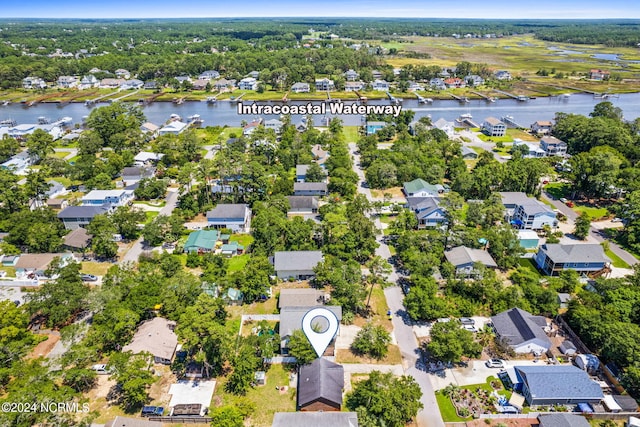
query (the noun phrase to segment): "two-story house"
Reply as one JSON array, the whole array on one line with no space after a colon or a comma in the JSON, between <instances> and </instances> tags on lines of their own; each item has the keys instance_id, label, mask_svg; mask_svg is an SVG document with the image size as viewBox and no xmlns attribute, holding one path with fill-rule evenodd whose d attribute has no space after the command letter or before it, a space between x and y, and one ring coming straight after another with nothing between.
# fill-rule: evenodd
<instances>
[{"instance_id":1,"label":"two-story house","mask_svg":"<svg viewBox=\"0 0 640 427\"><path fill-rule=\"evenodd\" d=\"M246 77L241 80L238 84L238 88L241 90L253 90L253 91L257 90L258 86L258 82L256 78L250 77Z\"/></svg>"},{"instance_id":2,"label":"two-story house","mask_svg":"<svg viewBox=\"0 0 640 427\"><path fill-rule=\"evenodd\" d=\"M541 135L548 135L551 133L552 127L553 125L551 121L543 121L539 120L530 125L530 129L532 133L535 133Z\"/></svg>"},{"instance_id":3,"label":"two-story house","mask_svg":"<svg viewBox=\"0 0 640 427\"><path fill-rule=\"evenodd\" d=\"M317 91L331 91L335 90L335 85L333 80L326 78L322 78L324 79L316 79L315 82L315 86Z\"/></svg>"},{"instance_id":4,"label":"two-story house","mask_svg":"<svg viewBox=\"0 0 640 427\"><path fill-rule=\"evenodd\" d=\"M66 229L70 230L74 230L81 227L85 228L93 219L96 215L106 214L110 212L110 207L106 206L69 206L61 210L56 217L62 221Z\"/></svg>"},{"instance_id":5,"label":"two-story house","mask_svg":"<svg viewBox=\"0 0 640 427\"><path fill-rule=\"evenodd\" d=\"M494 117L489 117L482 123L481 128L482 132L487 135L493 137L498 137L505 136L507 127L505 123L498 119Z\"/></svg>"},{"instance_id":6,"label":"two-story house","mask_svg":"<svg viewBox=\"0 0 640 427\"><path fill-rule=\"evenodd\" d=\"M552 136L544 136L540 141L540 146L545 152L547 156L566 156L568 147L567 143Z\"/></svg>"},{"instance_id":7,"label":"two-story house","mask_svg":"<svg viewBox=\"0 0 640 427\"><path fill-rule=\"evenodd\" d=\"M447 224L447 217L445 212L439 205L440 198L434 197L407 197L407 205L410 210L413 211L417 219L419 229L442 226Z\"/></svg>"},{"instance_id":8,"label":"two-story house","mask_svg":"<svg viewBox=\"0 0 640 427\"><path fill-rule=\"evenodd\" d=\"M373 91L389 91L390 87L389 83L387 81L379 79L377 79L372 82L371 86Z\"/></svg>"},{"instance_id":9,"label":"two-story house","mask_svg":"<svg viewBox=\"0 0 640 427\"><path fill-rule=\"evenodd\" d=\"M237 233L245 233L250 231L251 210L247 204L226 204L220 203L214 208L206 213L207 222L208 226L218 229L227 228L232 230Z\"/></svg>"},{"instance_id":10,"label":"two-story house","mask_svg":"<svg viewBox=\"0 0 640 427\"><path fill-rule=\"evenodd\" d=\"M345 91L350 92L363 90L365 86L364 82L360 81L347 81L349 82L345 82Z\"/></svg>"},{"instance_id":11,"label":"two-story house","mask_svg":"<svg viewBox=\"0 0 640 427\"><path fill-rule=\"evenodd\" d=\"M57 80L57 87L66 89L76 87L78 84L78 78L74 76L60 76Z\"/></svg>"},{"instance_id":12,"label":"two-story house","mask_svg":"<svg viewBox=\"0 0 640 427\"><path fill-rule=\"evenodd\" d=\"M420 178L418 178L412 181L403 183L403 189L404 193L407 198L412 197L436 197L445 192L445 186L438 184L432 185Z\"/></svg>"},{"instance_id":13,"label":"two-story house","mask_svg":"<svg viewBox=\"0 0 640 427\"><path fill-rule=\"evenodd\" d=\"M309 83L303 82L297 82L292 85L291 90L294 93L309 93L310 91L310 87Z\"/></svg>"},{"instance_id":14,"label":"two-story house","mask_svg":"<svg viewBox=\"0 0 640 427\"><path fill-rule=\"evenodd\" d=\"M348 69L344 74L346 81L350 81L352 82L357 80L359 76L359 73L352 69Z\"/></svg>"},{"instance_id":15,"label":"two-story house","mask_svg":"<svg viewBox=\"0 0 640 427\"><path fill-rule=\"evenodd\" d=\"M581 274L586 275L608 269L611 261L605 254L602 246L598 244L574 244L570 245L560 244L545 244L540 247L534 259L538 268L548 275L555 276L564 270L574 270Z\"/></svg>"},{"instance_id":16,"label":"two-story house","mask_svg":"<svg viewBox=\"0 0 640 427\"><path fill-rule=\"evenodd\" d=\"M218 79L220 78L220 74L218 71L212 70L208 70L203 72L198 76L198 79L207 80Z\"/></svg>"},{"instance_id":17,"label":"two-story house","mask_svg":"<svg viewBox=\"0 0 640 427\"><path fill-rule=\"evenodd\" d=\"M546 205L532 197L528 197L525 193L519 192L501 192L500 195L506 210L505 219L513 226L518 229L540 230L546 225L553 228L557 227L558 223L556 213Z\"/></svg>"},{"instance_id":18,"label":"two-story house","mask_svg":"<svg viewBox=\"0 0 640 427\"><path fill-rule=\"evenodd\" d=\"M134 196L133 191L121 189L123 190L92 190L80 199L83 206L100 206L109 205L114 207L123 206L133 200Z\"/></svg>"}]
</instances>

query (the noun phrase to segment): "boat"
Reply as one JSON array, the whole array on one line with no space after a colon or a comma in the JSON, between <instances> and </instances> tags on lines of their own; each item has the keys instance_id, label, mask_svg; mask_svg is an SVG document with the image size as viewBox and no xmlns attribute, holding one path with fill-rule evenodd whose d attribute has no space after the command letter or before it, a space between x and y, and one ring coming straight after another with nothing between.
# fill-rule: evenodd
<instances>
[{"instance_id":1,"label":"boat","mask_svg":"<svg viewBox=\"0 0 640 427\"><path fill-rule=\"evenodd\" d=\"M217 100L217 98L215 97L210 97L212 96L208 97L207 96L206 101L207 103L212 104L216 102Z\"/></svg>"},{"instance_id":2,"label":"boat","mask_svg":"<svg viewBox=\"0 0 640 427\"><path fill-rule=\"evenodd\" d=\"M10 104L10 101L8 100L6 100L2 102L2 106L6 106Z\"/></svg>"},{"instance_id":3,"label":"boat","mask_svg":"<svg viewBox=\"0 0 640 427\"><path fill-rule=\"evenodd\" d=\"M183 119L177 114L173 113L172 115L171 113L169 120L172 121L180 121Z\"/></svg>"},{"instance_id":4,"label":"boat","mask_svg":"<svg viewBox=\"0 0 640 427\"><path fill-rule=\"evenodd\" d=\"M50 124L50 119L46 117L42 116L40 116L37 118L37 122L39 125L43 125Z\"/></svg>"},{"instance_id":5,"label":"boat","mask_svg":"<svg viewBox=\"0 0 640 427\"><path fill-rule=\"evenodd\" d=\"M427 98L426 97L425 102L431 104L429 103L433 103L433 99L431 98Z\"/></svg>"},{"instance_id":6,"label":"boat","mask_svg":"<svg viewBox=\"0 0 640 427\"><path fill-rule=\"evenodd\" d=\"M459 116L460 119L471 119L474 117L469 113L464 113Z\"/></svg>"},{"instance_id":7,"label":"boat","mask_svg":"<svg viewBox=\"0 0 640 427\"><path fill-rule=\"evenodd\" d=\"M569 99L571 97L571 93L566 93L559 96L563 99Z\"/></svg>"},{"instance_id":8,"label":"boat","mask_svg":"<svg viewBox=\"0 0 640 427\"><path fill-rule=\"evenodd\" d=\"M199 114L195 114L193 115L188 117L189 122L193 124L202 124L204 121Z\"/></svg>"},{"instance_id":9,"label":"boat","mask_svg":"<svg viewBox=\"0 0 640 427\"><path fill-rule=\"evenodd\" d=\"M517 100L521 102L525 102L529 100L530 98L526 96L522 95L519 95L517 98Z\"/></svg>"},{"instance_id":10,"label":"boat","mask_svg":"<svg viewBox=\"0 0 640 427\"><path fill-rule=\"evenodd\" d=\"M6 119L0 121L0 125L4 126L8 126L12 127L17 125L17 124L16 120L12 119Z\"/></svg>"},{"instance_id":11,"label":"boat","mask_svg":"<svg viewBox=\"0 0 640 427\"><path fill-rule=\"evenodd\" d=\"M73 122L73 118L68 116L65 116L59 119L58 119L57 123L63 126L68 126L72 124Z\"/></svg>"},{"instance_id":12,"label":"boat","mask_svg":"<svg viewBox=\"0 0 640 427\"><path fill-rule=\"evenodd\" d=\"M489 97L488 100L489 102L494 103L499 99L495 97Z\"/></svg>"}]
</instances>

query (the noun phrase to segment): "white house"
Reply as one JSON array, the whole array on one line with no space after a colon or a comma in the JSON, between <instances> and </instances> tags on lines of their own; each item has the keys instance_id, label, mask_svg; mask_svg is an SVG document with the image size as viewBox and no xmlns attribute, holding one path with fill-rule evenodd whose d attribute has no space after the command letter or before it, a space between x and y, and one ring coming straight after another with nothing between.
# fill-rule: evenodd
<instances>
[{"instance_id":1,"label":"white house","mask_svg":"<svg viewBox=\"0 0 640 427\"><path fill-rule=\"evenodd\" d=\"M24 89L43 89L47 87L46 83L42 78L30 76L25 78L22 81L22 85Z\"/></svg>"},{"instance_id":2,"label":"white house","mask_svg":"<svg viewBox=\"0 0 640 427\"><path fill-rule=\"evenodd\" d=\"M241 90L257 90L258 86L258 82L257 82L256 78L250 77L246 77L241 80L238 84L238 88Z\"/></svg>"},{"instance_id":3,"label":"white house","mask_svg":"<svg viewBox=\"0 0 640 427\"><path fill-rule=\"evenodd\" d=\"M439 118L434 124L433 122L433 127L441 130L446 133L448 138L453 138L455 134L455 126L453 122L448 121L443 118Z\"/></svg>"},{"instance_id":4,"label":"white house","mask_svg":"<svg viewBox=\"0 0 640 427\"><path fill-rule=\"evenodd\" d=\"M327 78L322 78L324 79L316 79L315 84L316 90L321 91L331 91L335 90L335 86L334 81Z\"/></svg>"},{"instance_id":5,"label":"white house","mask_svg":"<svg viewBox=\"0 0 640 427\"><path fill-rule=\"evenodd\" d=\"M220 74L218 71L212 70L208 70L203 72L198 76L198 79L207 80L217 79L220 78Z\"/></svg>"},{"instance_id":6,"label":"white house","mask_svg":"<svg viewBox=\"0 0 640 427\"><path fill-rule=\"evenodd\" d=\"M251 209L245 204L219 204L214 208L206 213L207 222L208 226L218 229L224 228L228 228L236 232L248 232L250 227Z\"/></svg>"},{"instance_id":7,"label":"white house","mask_svg":"<svg viewBox=\"0 0 640 427\"><path fill-rule=\"evenodd\" d=\"M310 92L310 86L308 83L302 82L298 82L294 84L293 84L290 90L294 93L306 93Z\"/></svg>"},{"instance_id":8,"label":"white house","mask_svg":"<svg viewBox=\"0 0 640 427\"><path fill-rule=\"evenodd\" d=\"M513 308L491 317L491 322L498 338L504 339L513 350L518 354L525 354L529 353L544 354L552 345L550 340L546 334L547 322L545 318L541 316L534 316L530 313L519 308Z\"/></svg>"},{"instance_id":9,"label":"white house","mask_svg":"<svg viewBox=\"0 0 640 427\"><path fill-rule=\"evenodd\" d=\"M323 260L323 255L321 251L284 251L280 252L275 252L273 260L275 272L278 278L284 280L291 278L298 279L307 279L315 276L314 268Z\"/></svg>"},{"instance_id":10,"label":"white house","mask_svg":"<svg viewBox=\"0 0 640 427\"><path fill-rule=\"evenodd\" d=\"M83 90L98 87L100 83L98 79L93 75L85 75L80 81L78 85L78 90Z\"/></svg>"},{"instance_id":11,"label":"white house","mask_svg":"<svg viewBox=\"0 0 640 427\"><path fill-rule=\"evenodd\" d=\"M159 136L170 134L177 135L183 132L188 126L188 124L180 121L171 121L171 122L159 129L158 132Z\"/></svg>"},{"instance_id":12,"label":"white house","mask_svg":"<svg viewBox=\"0 0 640 427\"><path fill-rule=\"evenodd\" d=\"M74 76L60 76L57 80L57 86L60 88L72 88L77 86L78 84L78 78Z\"/></svg>"},{"instance_id":13,"label":"white house","mask_svg":"<svg viewBox=\"0 0 640 427\"><path fill-rule=\"evenodd\" d=\"M115 207L124 205L133 199L134 195L132 190L92 190L80 199L83 206L102 206L108 204Z\"/></svg>"},{"instance_id":14,"label":"white house","mask_svg":"<svg viewBox=\"0 0 640 427\"><path fill-rule=\"evenodd\" d=\"M383 80L376 79L372 84L372 90L377 91L388 91L389 89L389 84L387 81Z\"/></svg>"},{"instance_id":15,"label":"white house","mask_svg":"<svg viewBox=\"0 0 640 427\"><path fill-rule=\"evenodd\" d=\"M505 136L507 127L506 127L505 123L494 117L487 117L481 126L482 132L489 136L494 137L498 137Z\"/></svg>"}]
</instances>

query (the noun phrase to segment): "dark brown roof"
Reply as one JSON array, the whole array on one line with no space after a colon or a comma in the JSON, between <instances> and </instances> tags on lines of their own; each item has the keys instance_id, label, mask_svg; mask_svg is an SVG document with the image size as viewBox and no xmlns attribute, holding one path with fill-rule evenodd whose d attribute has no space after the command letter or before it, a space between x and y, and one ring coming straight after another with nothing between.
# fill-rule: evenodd
<instances>
[{"instance_id":1,"label":"dark brown roof","mask_svg":"<svg viewBox=\"0 0 640 427\"><path fill-rule=\"evenodd\" d=\"M77 228L64 237L63 244L71 248L76 248L83 249L89 246L91 240L93 236L87 232L84 228Z\"/></svg>"},{"instance_id":2,"label":"dark brown roof","mask_svg":"<svg viewBox=\"0 0 640 427\"><path fill-rule=\"evenodd\" d=\"M320 400L329 405L340 408L342 404L342 391L344 387L344 368L340 365L323 358L316 360L309 365L301 366L298 378L298 407L303 407Z\"/></svg>"}]
</instances>

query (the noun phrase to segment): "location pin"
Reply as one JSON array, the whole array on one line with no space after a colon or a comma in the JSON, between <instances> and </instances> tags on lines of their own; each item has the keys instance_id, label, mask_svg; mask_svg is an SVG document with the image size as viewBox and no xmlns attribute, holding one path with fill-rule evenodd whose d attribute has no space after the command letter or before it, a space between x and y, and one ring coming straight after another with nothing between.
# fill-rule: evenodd
<instances>
[{"instance_id":1,"label":"location pin","mask_svg":"<svg viewBox=\"0 0 640 427\"><path fill-rule=\"evenodd\" d=\"M306 313L302 320L302 329L318 356L321 357L332 340L335 336L338 330L339 322L335 314L331 311L325 308L314 308ZM326 321L315 322L315 324L324 326L323 323L329 325L323 331L319 332L314 330L314 325L312 321L319 317Z\"/></svg>"}]
</instances>

